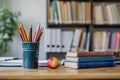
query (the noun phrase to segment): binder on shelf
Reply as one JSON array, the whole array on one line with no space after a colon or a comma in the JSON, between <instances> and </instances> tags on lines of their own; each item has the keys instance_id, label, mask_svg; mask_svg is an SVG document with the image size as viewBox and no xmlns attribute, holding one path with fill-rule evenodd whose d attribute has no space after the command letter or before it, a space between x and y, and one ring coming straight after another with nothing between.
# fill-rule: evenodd
<instances>
[{"instance_id":1,"label":"binder on shelf","mask_svg":"<svg viewBox=\"0 0 120 80\"><path fill-rule=\"evenodd\" d=\"M71 51L71 49L73 38L73 31L69 31L69 37L68 42L69 40L68 44L68 48L67 51Z\"/></svg>"},{"instance_id":2,"label":"binder on shelf","mask_svg":"<svg viewBox=\"0 0 120 80\"><path fill-rule=\"evenodd\" d=\"M51 50L51 29L45 29L45 37L46 35L45 40L45 44L46 42L45 48L46 52L50 52Z\"/></svg>"},{"instance_id":3,"label":"binder on shelf","mask_svg":"<svg viewBox=\"0 0 120 80\"><path fill-rule=\"evenodd\" d=\"M66 49L65 48L66 52L71 50L71 46L73 37L73 31L65 31L66 37L66 45L65 43Z\"/></svg>"},{"instance_id":4,"label":"binder on shelf","mask_svg":"<svg viewBox=\"0 0 120 80\"><path fill-rule=\"evenodd\" d=\"M51 29L51 52L56 52L56 29Z\"/></svg>"},{"instance_id":5,"label":"binder on shelf","mask_svg":"<svg viewBox=\"0 0 120 80\"><path fill-rule=\"evenodd\" d=\"M62 52L66 52L67 46L66 47L67 41L67 37L68 39L67 35L69 35L64 31L62 31L62 39L61 37L62 45Z\"/></svg>"},{"instance_id":6,"label":"binder on shelf","mask_svg":"<svg viewBox=\"0 0 120 80\"><path fill-rule=\"evenodd\" d=\"M61 52L61 29L56 29L56 52Z\"/></svg>"}]
</instances>

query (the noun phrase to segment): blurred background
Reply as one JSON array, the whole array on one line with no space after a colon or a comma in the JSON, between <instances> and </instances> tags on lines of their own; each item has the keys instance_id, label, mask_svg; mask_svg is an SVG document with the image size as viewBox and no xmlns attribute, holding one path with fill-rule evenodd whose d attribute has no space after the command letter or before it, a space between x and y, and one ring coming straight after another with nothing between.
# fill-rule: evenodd
<instances>
[{"instance_id":1,"label":"blurred background","mask_svg":"<svg viewBox=\"0 0 120 80\"><path fill-rule=\"evenodd\" d=\"M47 12L46 7L47 7L46 4L47 0L0 0L0 6L4 5L8 6L8 7L13 13L15 12L19 12L22 14L19 17L19 22L18 20L19 25L21 22L24 26L27 33L29 29L28 29L30 26L31 25L33 26L33 30L34 32L37 28L39 24L40 23L42 27L46 28L47 23L46 19L47 21L46 17L47 19L46 14L47 14L46 10ZM19 35L18 30L15 31L15 36L13 37L13 41L8 43L10 44L8 45L9 49L7 53L4 54L4 56L9 56L22 57L21 44L21 39ZM44 44L45 43L44 40L44 35L40 42L39 57L39 59L46 59L46 56L44 48L45 47Z\"/></svg>"}]
</instances>

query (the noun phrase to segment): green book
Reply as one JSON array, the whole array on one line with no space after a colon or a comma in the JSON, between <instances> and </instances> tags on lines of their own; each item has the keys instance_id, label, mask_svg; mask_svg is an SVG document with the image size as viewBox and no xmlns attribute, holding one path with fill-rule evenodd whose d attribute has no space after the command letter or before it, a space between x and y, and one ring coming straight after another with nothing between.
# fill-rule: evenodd
<instances>
[{"instance_id":1,"label":"green book","mask_svg":"<svg viewBox=\"0 0 120 80\"><path fill-rule=\"evenodd\" d=\"M112 10L114 21L114 23L118 23L118 18L117 20L118 15L117 17L116 5L114 4L112 4Z\"/></svg>"},{"instance_id":2,"label":"green book","mask_svg":"<svg viewBox=\"0 0 120 80\"><path fill-rule=\"evenodd\" d=\"M82 57L74 57L66 56L66 60L71 61L79 62L83 62L86 61L84 62L89 61L114 61L115 59L115 57L113 56L94 56Z\"/></svg>"}]
</instances>

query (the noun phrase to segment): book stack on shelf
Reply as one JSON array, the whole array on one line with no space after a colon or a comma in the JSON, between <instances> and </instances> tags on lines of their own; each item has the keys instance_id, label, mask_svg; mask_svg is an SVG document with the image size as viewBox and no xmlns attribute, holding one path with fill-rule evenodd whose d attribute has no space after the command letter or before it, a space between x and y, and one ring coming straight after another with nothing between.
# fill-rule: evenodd
<instances>
[{"instance_id":1,"label":"book stack on shelf","mask_svg":"<svg viewBox=\"0 0 120 80\"><path fill-rule=\"evenodd\" d=\"M78 69L81 68L91 68L106 67L114 67L116 64L114 54L113 52L67 52L66 57L66 61L65 59L64 65L65 67Z\"/></svg>"}]
</instances>

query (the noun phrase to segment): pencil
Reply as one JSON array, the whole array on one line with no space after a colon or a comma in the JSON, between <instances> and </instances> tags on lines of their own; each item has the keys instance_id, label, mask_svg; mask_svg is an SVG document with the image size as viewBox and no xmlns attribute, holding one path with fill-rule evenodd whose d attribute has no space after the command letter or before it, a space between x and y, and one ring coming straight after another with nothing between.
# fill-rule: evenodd
<instances>
[{"instance_id":1,"label":"pencil","mask_svg":"<svg viewBox=\"0 0 120 80\"><path fill-rule=\"evenodd\" d=\"M29 42L32 42L32 26L31 24L29 31Z\"/></svg>"},{"instance_id":2,"label":"pencil","mask_svg":"<svg viewBox=\"0 0 120 80\"><path fill-rule=\"evenodd\" d=\"M44 32L41 32L38 38L37 42L39 42L39 40L40 40L43 33Z\"/></svg>"},{"instance_id":3,"label":"pencil","mask_svg":"<svg viewBox=\"0 0 120 80\"><path fill-rule=\"evenodd\" d=\"M34 35L32 39L32 42L35 42L36 32L34 32Z\"/></svg>"},{"instance_id":4,"label":"pencil","mask_svg":"<svg viewBox=\"0 0 120 80\"><path fill-rule=\"evenodd\" d=\"M40 26L40 30L39 28L37 35L36 36L35 42L38 42L40 36L42 32L42 28Z\"/></svg>"},{"instance_id":5,"label":"pencil","mask_svg":"<svg viewBox=\"0 0 120 80\"><path fill-rule=\"evenodd\" d=\"M25 40L24 41L24 42L28 42L28 39L24 28L22 24L21 23L20 28L22 32L22 34Z\"/></svg>"},{"instance_id":6,"label":"pencil","mask_svg":"<svg viewBox=\"0 0 120 80\"><path fill-rule=\"evenodd\" d=\"M40 28L40 23L37 29L37 30L34 41L36 42L36 40L38 36L39 31L41 27Z\"/></svg>"},{"instance_id":7,"label":"pencil","mask_svg":"<svg viewBox=\"0 0 120 80\"><path fill-rule=\"evenodd\" d=\"M20 29L20 27L18 27L19 34L23 42L24 42L24 38Z\"/></svg>"},{"instance_id":8,"label":"pencil","mask_svg":"<svg viewBox=\"0 0 120 80\"><path fill-rule=\"evenodd\" d=\"M21 26L19 27L20 31L20 32L24 42L25 42L25 38L23 34L24 34L22 30Z\"/></svg>"}]
</instances>

